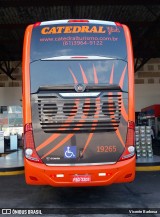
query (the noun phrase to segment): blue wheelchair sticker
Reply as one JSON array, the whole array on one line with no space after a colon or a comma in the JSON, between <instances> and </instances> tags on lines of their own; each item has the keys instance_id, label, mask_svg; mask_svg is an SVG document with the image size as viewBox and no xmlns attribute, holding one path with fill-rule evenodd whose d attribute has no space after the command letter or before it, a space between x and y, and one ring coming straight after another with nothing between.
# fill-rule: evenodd
<instances>
[{"instance_id":1,"label":"blue wheelchair sticker","mask_svg":"<svg viewBox=\"0 0 160 217\"><path fill-rule=\"evenodd\" d=\"M70 158L68 159L72 158L76 158L76 146L65 146L64 149L64 158Z\"/></svg>"}]
</instances>

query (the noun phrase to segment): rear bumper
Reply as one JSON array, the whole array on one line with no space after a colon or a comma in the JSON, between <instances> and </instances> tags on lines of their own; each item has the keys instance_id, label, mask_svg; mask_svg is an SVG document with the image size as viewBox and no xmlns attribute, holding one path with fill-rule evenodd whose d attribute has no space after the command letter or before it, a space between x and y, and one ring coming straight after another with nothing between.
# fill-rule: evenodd
<instances>
[{"instance_id":1,"label":"rear bumper","mask_svg":"<svg viewBox=\"0 0 160 217\"><path fill-rule=\"evenodd\" d=\"M117 164L112 165L90 166L69 166L63 167L57 166L51 167L44 164L37 163L31 162L26 159L25 160L25 175L27 184L34 185L47 185L59 187L88 186L98 186L109 185L115 183L131 182L134 180L135 176L135 155L133 158L123 161L115 163ZM72 182L72 177L76 174L81 175L85 175L87 174L91 176L91 181L86 183L82 183ZM106 176L99 176L99 173L106 173ZM55 176L58 174L62 174L65 176L63 177L59 177Z\"/></svg>"}]
</instances>

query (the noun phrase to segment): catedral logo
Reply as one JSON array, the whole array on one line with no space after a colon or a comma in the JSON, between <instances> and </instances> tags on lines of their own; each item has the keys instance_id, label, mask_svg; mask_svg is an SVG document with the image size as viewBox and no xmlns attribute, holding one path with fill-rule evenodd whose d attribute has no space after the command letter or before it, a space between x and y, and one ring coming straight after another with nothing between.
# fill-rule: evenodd
<instances>
[{"instance_id":1,"label":"catedral logo","mask_svg":"<svg viewBox=\"0 0 160 217\"><path fill-rule=\"evenodd\" d=\"M64 34L71 33L102 33L102 34L106 33L110 34L114 32L120 32L119 28L118 27L110 26L111 27L106 26L106 28L103 26L62 26L50 27L49 26L42 28L41 33L42 34L44 35L49 34L57 34L66 33Z\"/></svg>"}]
</instances>

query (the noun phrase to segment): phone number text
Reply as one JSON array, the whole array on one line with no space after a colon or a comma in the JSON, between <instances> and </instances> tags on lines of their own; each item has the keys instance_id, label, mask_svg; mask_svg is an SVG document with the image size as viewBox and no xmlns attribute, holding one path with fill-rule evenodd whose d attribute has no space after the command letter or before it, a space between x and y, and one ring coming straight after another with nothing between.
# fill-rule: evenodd
<instances>
[{"instance_id":1,"label":"phone number text","mask_svg":"<svg viewBox=\"0 0 160 217\"><path fill-rule=\"evenodd\" d=\"M62 44L63 42L63 46L74 46L87 45L91 45L102 46L103 45L103 41L63 41Z\"/></svg>"}]
</instances>

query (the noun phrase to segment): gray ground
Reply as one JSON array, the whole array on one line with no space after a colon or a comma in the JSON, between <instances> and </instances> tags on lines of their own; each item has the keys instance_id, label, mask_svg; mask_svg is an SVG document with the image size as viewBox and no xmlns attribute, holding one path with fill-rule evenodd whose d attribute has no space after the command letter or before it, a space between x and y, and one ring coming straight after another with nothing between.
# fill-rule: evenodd
<instances>
[{"instance_id":1,"label":"gray ground","mask_svg":"<svg viewBox=\"0 0 160 217\"><path fill-rule=\"evenodd\" d=\"M148 210L152 208L158 209L160 214L160 172L137 172L135 181L133 183L121 184L115 184L110 186L100 187L71 188L55 188L48 186L29 186L25 184L24 175L10 176L0 176L0 208L12 208L17 209L19 208L25 210L26 208L35 209L42 209L42 213L49 213L45 216L55 216L64 217L69 216L86 217L93 216L91 217L115 216L146 216L160 216L156 214L138 214L128 213L134 208L136 208L136 211L144 209ZM19 215L12 215L13 216L21 216ZM8 216L7 214L2 216Z\"/></svg>"}]
</instances>

